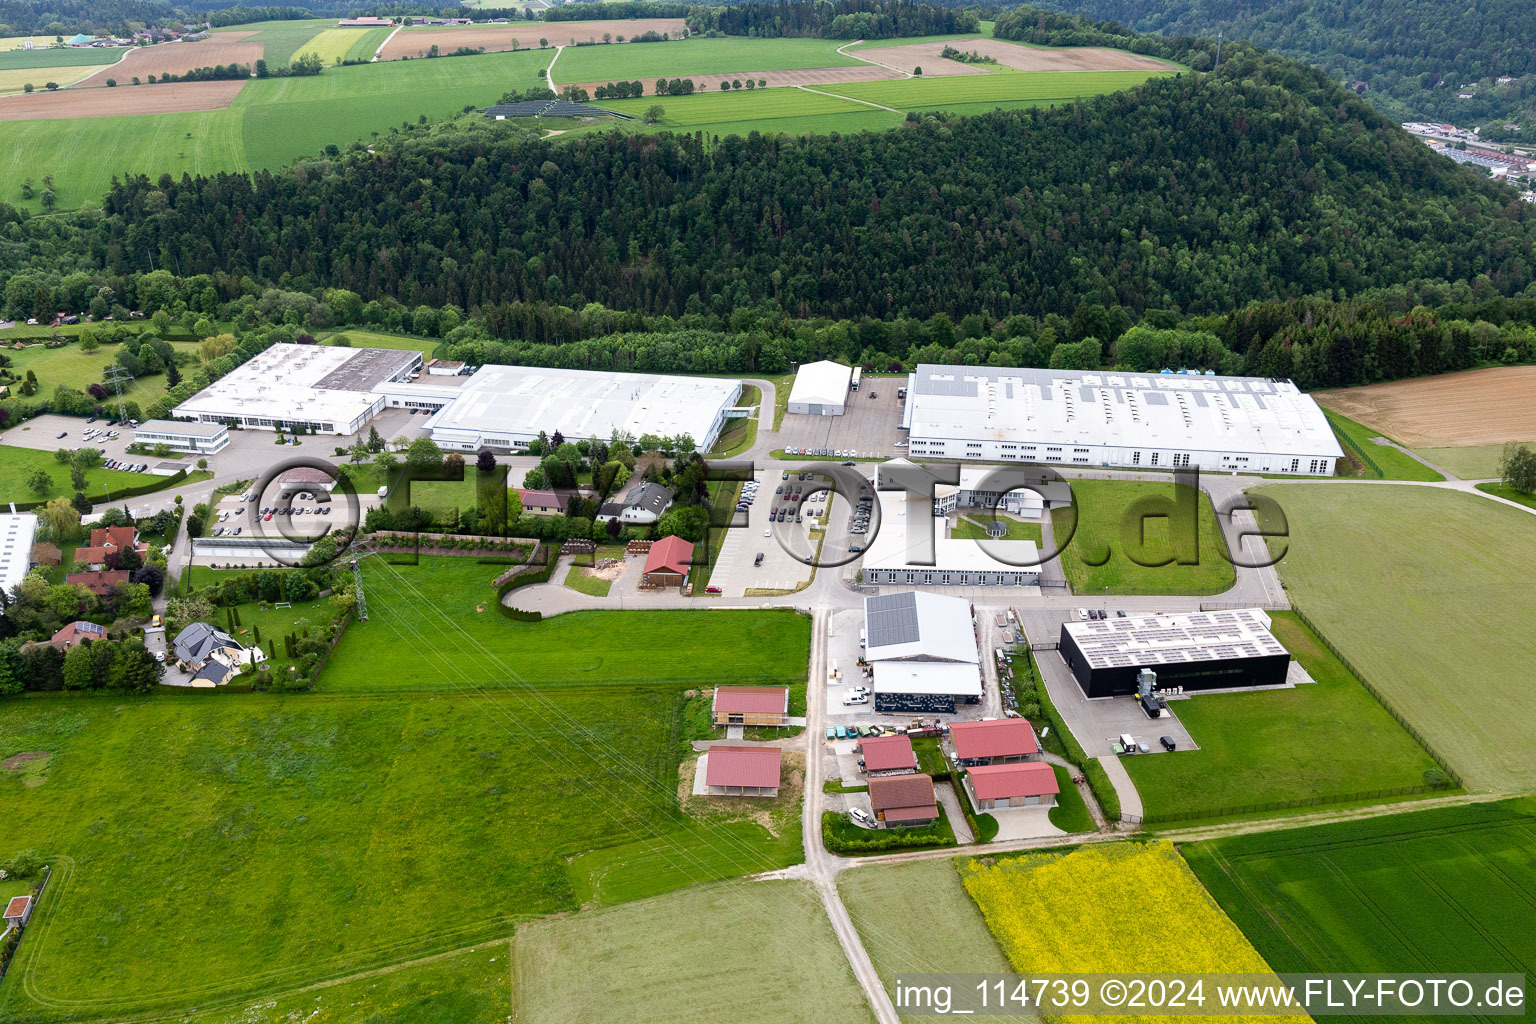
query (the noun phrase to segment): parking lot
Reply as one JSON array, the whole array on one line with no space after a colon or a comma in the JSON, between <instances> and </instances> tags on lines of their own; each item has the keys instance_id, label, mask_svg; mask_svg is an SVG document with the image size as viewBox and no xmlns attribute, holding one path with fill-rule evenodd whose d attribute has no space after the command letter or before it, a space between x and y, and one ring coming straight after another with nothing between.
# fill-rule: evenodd
<instances>
[{"instance_id":1,"label":"parking lot","mask_svg":"<svg viewBox=\"0 0 1536 1024\"><path fill-rule=\"evenodd\" d=\"M785 448L826 448L857 451L857 458L888 458L905 453L905 448L896 448L897 442L906 440L900 428L903 402L896 398L897 388L905 385L905 377L880 379L866 378L859 391L848 393L845 413L841 416L814 416L802 414L785 414L779 433Z\"/></svg>"},{"instance_id":2,"label":"parking lot","mask_svg":"<svg viewBox=\"0 0 1536 1024\"><path fill-rule=\"evenodd\" d=\"M782 471L764 470L757 473L758 491L753 503L744 516L738 516L738 527L726 531L724 543L710 581L711 585L720 587L724 596L735 597L745 596L747 590L793 590L810 578L813 568L804 560L814 549L809 534L814 522L803 512L821 507L811 502L802 503L802 522L768 523L773 509L787 504L775 490L786 483ZM763 557L761 565L755 564L759 552Z\"/></svg>"}]
</instances>

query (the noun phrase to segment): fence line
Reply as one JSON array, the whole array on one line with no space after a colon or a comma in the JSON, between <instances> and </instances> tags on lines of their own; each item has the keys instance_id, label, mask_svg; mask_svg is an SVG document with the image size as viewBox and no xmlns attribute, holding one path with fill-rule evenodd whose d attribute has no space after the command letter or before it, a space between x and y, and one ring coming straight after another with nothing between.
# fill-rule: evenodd
<instances>
[{"instance_id":1,"label":"fence line","mask_svg":"<svg viewBox=\"0 0 1536 1024\"><path fill-rule=\"evenodd\" d=\"M1357 455L1361 460L1375 472L1378 478L1385 478L1385 474L1374 460L1355 440L1339 429L1334 429L1335 436ZM1330 416L1330 426L1335 426Z\"/></svg>"}]
</instances>

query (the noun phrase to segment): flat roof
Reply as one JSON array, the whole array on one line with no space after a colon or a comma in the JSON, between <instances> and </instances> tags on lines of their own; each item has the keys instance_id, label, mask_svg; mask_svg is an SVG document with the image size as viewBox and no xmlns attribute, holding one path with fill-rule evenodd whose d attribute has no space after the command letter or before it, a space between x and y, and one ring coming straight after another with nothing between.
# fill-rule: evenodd
<instances>
[{"instance_id":1,"label":"flat roof","mask_svg":"<svg viewBox=\"0 0 1536 1024\"><path fill-rule=\"evenodd\" d=\"M135 434L147 432L165 434L177 434L192 437L215 437L227 431L228 427L223 423L191 422L161 419L143 421L134 430Z\"/></svg>"},{"instance_id":2,"label":"flat roof","mask_svg":"<svg viewBox=\"0 0 1536 1024\"><path fill-rule=\"evenodd\" d=\"M643 435L671 436L686 433L702 444L725 409L731 408L740 392L740 381L732 379L589 371L558 368L484 365L463 384L453 402L436 413L425 425L433 433L460 431L499 437L536 436L541 430L553 434L556 430L570 438L608 438L614 430L637 439Z\"/></svg>"},{"instance_id":3,"label":"flat roof","mask_svg":"<svg viewBox=\"0 0 1536 1024\"><path fill-rule=\"evenodd\" d=\"M715 745L707 751L706 770L706 786L773 788L781 784L781 750L776 747L754 747Z\"/></svg>"},{"instance_id":4,"label":"flat roof","mask_svg":"<svg viewBox=\"0 0 1536 1024\"><path fill-rule=\"evenodd\" d=\"M35 539L38 517L31 513L6 513L0 514L0 588L7 592L25 579L30 567L31 552Z\"/></svg>"},{"instance_id":5,"label":"flat roof","mask_svg":"<svg viewBox=\"0 0 1536 1024\"><path fill-rule=\"evenodd\" d=\"M1337 458L1344 455L1320 407L1289 380L1174 373L1136 373L920 364L911 376L903 420L912 437L983 441L1021 441L1052 445L1088 445L1249 452Z\"/></svg>"},{"instance_id":6,"label":"flat roof","mask_svg":"<svg viewBox=\"0 0 1536 1024\"><path fill-rule=\"evenodd\" d=\"M172 410L176 416L257 417L279 421L301 420L345 425L370 412L381 397L370 390L388 375L365 380L375 372L420 354L411 352L312 345L279 344L269 347ZM354 370L342 371L359 359ZM339 386L344 383L357 385L348 389ZM380 351L386 356L374 359Z\"/></svg>"},{"instance_id":7,"label":"flat roof","mask_svg":"<svg viewBox=\"0 0 1536 1024\"><path fill-rule=\"evenodd\" d=\"M852 368L829 360L823 360L802 365L798 370L788 399L789 403L826 404L845 404L851 382Z\"/></svg>"},{"instance_id":8,"label":"flat roof","mask_svg":"<svg viewBox=\"0 0 1536 1024\"><path fill-rule=\"evenodd\" d=\"M1270 632L1270 617L1258 608L1066 622L1064 628L1078 646L1091 669L1123 667L1154 668L1158 666L1289 654Z\"/></svg>"},{"instance_id":9,"label":"flat roof","mask_svg":"<svg viewBox=\"0 0 1536 1024\"><path fill-rule=\"evenodd\" d=\"M354 391L371 391L379 384L405 371L419 360L422 354L418 351L368 348L353 349L354 355L316 382L316 387L331 390Z\"/></svg>"},{"instance_id":10,"label":"flat roof","mask_svg":"<svg viewBox=\"0 0 1536 1024\"><path fill-rule=\"evenodd\" d=\"M948 662L899 661L880 661L873 664L873 686L877 693L941 694L951 696L979 696L983 692L979 665Z\"/></svg>"},{"instance_id":11,"label":"flat roof","mask_svg":"<svg viewBox=\"0 0 1536 1024\"><path fill-rule=\"evenodd\" d=\"M864 602L866 642L865 660L876 663L897 659L977 664L979 659L970 602L966 599L921 592L907 591L866 597Z\"/></svg>"},{"instance_id":12,"label":"flat roof","mask_svg":"<svg viewBox=\"0 0 1536 1024\"><path fill-rule=\"evenodd\" d=\"M945 521L933 515L931 502L922 498L908 498L903 492L879 492L881 512L879 526L863 558L862 566L866 569L897 570L903 569L968 572L1040 572L1039 553L1035 542L1027 540L987 540L986 545L1008 558L1007 562L994 559L978 541L947 537ZM934 533L933 562L924 564L920 536L907 537L909 522L924 530L930 522Z\"/></svg>"}]
</instances>

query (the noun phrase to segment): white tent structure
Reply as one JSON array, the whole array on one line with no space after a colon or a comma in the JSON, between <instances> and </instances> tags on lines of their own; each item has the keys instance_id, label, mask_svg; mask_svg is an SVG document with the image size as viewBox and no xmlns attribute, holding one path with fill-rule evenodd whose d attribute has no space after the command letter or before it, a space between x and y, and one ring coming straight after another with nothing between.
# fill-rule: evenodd
<instances>
[{"instance_id":1,"label":"white tent structure","mask_svg":"<svg viewBox=\"0 0 1536 1024\"><path fill-rule=\"evenodd\" d=\"M844 414L852 375L851 368L835 362L824 360L803 365L798 371L787 403L787 413L792 414L839 416Z\"/></svg>"}]
</instances>

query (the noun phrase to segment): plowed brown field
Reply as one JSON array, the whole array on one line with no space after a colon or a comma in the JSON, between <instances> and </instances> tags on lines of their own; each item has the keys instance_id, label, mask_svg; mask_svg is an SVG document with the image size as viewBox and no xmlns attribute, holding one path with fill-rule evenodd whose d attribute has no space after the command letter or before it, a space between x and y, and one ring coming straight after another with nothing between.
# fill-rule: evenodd
<instances>
[{"instance_id":1,"label":"plowed brown field","mask_svg":"<svg viewBox=\"0 0 1536 1024\"><path fill-rule=\"evenodd\" d=\"M828 84L838 84L899 79L900 73L882 67L865 65L860 66L786 70L768 70L699 75L694 77L694 81L703 83L709 91L718 91L718 82L729 80L766 80L767 87ZM584 82L574 84L591 92L608 82ZM562 89L567 83L560 81Z\"/></svg>"},{"instance_id":2,"label":"plowed brown field","mask_svg":"<svg viewBox=\"0 0 1536 1024\"><path fill-rule=\"evenodd\" d=\"M1379 431L1403 445L1415 448L1497 444L1536 437L1536 365L1489 368L1317 393L1313 395L1320 404Z\"/></svg>"},{"instance_id":3,"label":"plowed brown field","mask_svg":"<svg viewBox=\"0 0 1536 1024\"><path fill-rule=\"evenodd\" d=\"M1001 40L977 37L973 39L861 49L855 52L860 56L901 67L922 64L925 77L934 73L924 61L938 61L945 46L993 57L1001 64L1018 70L1035 71L1167 70L1171 66L1160 60L1114 49L1094 47L1039 48L1020 45ZM962 64L959 66L974 69L978 66Z\"/></svg>"},{"instance_id":4,"label":"plowed brown field","mask_svg":"<svg viewBox=\"0 0 1536 1024\"><path fill-rule=\"evenodd\" d=\"M136 49L116 64L103 67L100 71L76 84L73 89L104 85L107 78L113 78L124 86L136 76L147 81L148 75L179 74L201 67L235 63L251 65L263 56L264 43L247 39L251 32L217 33L206 41L164 43Z\"/></svg>"},{"instance_id":5,"label":"plowed brown field","mask_svg":"<svg viewBox=\"0 0 1536 1024\"><path fill-rule=\"evenodd\" d=\"M573 38L585 42L590 38L601 40L604 33L629 37L651 31L679 36L687 26L682 19L639 19L635 20L563 22L514 22L504 25L484 25L406 28L396 32L383 49L380 59L387 60L423 56L435 43L441 52L448 53L460 47L483 48L488 52L512 50L512 38L518 39L520 48L534 47L540 37L549 39L551 47L566 44Z\"/></svg>"},{"instance_id":6,"label":"plowed brown field","mask_svg":"<svg viewBox=\"0 0 1536 1024\"><path fill-rule=\"evenodd\" d=\"M0 98L0 121L82 118L213 110L228 107L247 80L228 81L160 84L84 90L68 89Z\"/></svg>"}]
</instances>

